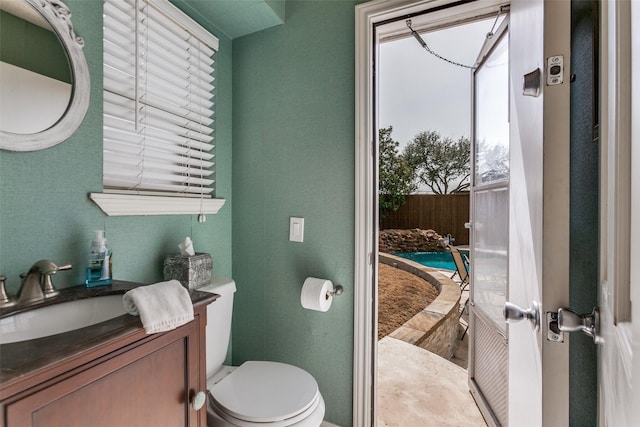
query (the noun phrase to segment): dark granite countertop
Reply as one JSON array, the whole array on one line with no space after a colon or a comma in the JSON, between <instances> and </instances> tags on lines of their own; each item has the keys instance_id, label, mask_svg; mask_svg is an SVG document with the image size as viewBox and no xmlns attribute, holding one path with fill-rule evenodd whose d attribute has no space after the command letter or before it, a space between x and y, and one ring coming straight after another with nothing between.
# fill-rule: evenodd
<instances>
[{"instance_id":1,"label":"dark granite countertop","mask_svg":"<svg viewBox=\"0 0 640 427\"><path fill-rule=\"evenodd\" d=\"M125 314L106 321L72 331L41 338L19 342L0 345L0 384L19 377L34 370L39 370L75 354L85 349L96 346L123 335L143 329L139 316ZM113 285L90 288L79 286L61 289L59 295L44 302L36 305L24 308L11 307L0 310L0 318L6 317L19 312L64 302L101 296L123 294L129 290L146 284L141 283L121 281L113 281ZM208 304L217 299L219 295L193 290L189 290L192 302L195 307Z\"/></svg>"}]
</instances>

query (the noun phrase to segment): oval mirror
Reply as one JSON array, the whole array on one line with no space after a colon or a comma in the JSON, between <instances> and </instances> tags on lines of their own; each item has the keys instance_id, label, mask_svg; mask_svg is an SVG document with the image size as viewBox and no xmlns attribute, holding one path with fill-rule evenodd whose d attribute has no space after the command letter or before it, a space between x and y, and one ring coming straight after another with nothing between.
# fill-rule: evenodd
<instances>
[{"instance_id":1,"label":"oval mirror","mask_svg":"<svg viewBox=\"0 0 640 427\"><path fill-rule=\"evenodd\" d=\"M15 151L33 151L47 148L65 141L77 130L88 109L90 94L89 71L83 52L84 41L74 33L69 9L61 0L1 0L0 5L0 100L0 149Z\"/></svg>"}]
</instances>

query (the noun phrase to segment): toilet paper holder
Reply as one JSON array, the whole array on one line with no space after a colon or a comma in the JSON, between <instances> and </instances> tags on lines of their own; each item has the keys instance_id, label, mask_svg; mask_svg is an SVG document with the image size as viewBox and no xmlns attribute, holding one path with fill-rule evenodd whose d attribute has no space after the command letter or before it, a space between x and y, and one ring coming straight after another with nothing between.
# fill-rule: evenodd
<instances>
[{"instance_id":1,"label":"toilet paper holder","mask_svg":"<svg viewBox=\"0 0 640 427\"><path fill-rule=\"evenodd\" d=\"M340 285L334 285L333 289L328 291L327 292L327 296L338 296L343 294L344 288Z\"/></svg>"},{"instance_id":2,"label":"toilet paper holder","mask_svg":"<svg viewBox=\"0 0 640 427\"><path fill-rule=\"evenodd\" d=\"M312 277L307 277L304 282L300 296L300 301L303 308L316 311L324 312L328 311L332 303L333 297L342 294L344 289L339 285L334 285L331 280Z\"/></svg>"}]
</instances>

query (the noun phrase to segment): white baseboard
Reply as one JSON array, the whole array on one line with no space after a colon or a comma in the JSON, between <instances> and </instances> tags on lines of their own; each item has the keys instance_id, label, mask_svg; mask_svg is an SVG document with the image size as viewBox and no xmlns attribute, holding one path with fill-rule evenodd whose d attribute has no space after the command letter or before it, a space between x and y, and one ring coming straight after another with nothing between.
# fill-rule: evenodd
<instances>
[{"instance_id":1,"label":"white baseboard","mask_svg":"<svg viewBox=\"0 0 640 427\"><path fill-rule=\"evenodd\" d=\"M341 427L337 425L326 421L323 421L320 427Z\"/></svg>"}]
</instances>

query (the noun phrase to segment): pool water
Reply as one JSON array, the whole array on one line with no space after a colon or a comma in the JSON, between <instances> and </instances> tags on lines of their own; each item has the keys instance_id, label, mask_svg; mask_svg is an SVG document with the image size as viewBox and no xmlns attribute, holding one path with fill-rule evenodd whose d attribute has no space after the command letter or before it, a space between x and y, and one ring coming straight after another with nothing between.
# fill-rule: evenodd
<instances>
[{"instance_id":1,"label":"pool water","mask_svg":"<svg viewBox=\"0 0 640 427\"><path fill-rule=\"evenodd\" d=\"M398 253L394 255L417 262L425 266L435 268L455 271L456 268L451 255L448 251L443 252L420 252Z\"/></svg>"}]
</instances>

